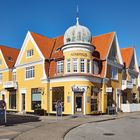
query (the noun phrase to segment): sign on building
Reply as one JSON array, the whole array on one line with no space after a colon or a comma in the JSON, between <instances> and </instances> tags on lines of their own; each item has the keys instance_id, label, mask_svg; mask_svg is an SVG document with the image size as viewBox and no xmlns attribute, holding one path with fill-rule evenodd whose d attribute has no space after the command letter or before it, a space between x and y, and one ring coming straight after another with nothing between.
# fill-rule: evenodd
<instances>
[{"instance_id":1,"label":"sign on building","mask_svg":"<svg viewBox=\"0 0 140 140\"><path fill-rule=\"evenodd\" d=\"M106 92L112 92L112 87L107 87L106 90Z\"/></svg>"}]
</instances>

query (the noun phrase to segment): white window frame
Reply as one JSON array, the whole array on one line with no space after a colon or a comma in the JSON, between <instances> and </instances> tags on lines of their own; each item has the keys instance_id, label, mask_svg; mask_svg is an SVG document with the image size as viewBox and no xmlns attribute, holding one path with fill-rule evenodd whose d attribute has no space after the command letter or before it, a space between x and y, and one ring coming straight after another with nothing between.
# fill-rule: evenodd
<instances>
[{"instance_id":1,"label":"white window frame","mask_svg":"<svg viewBox=\"0 0 140 140\"><path fill-rule=\"evenodd\" d=\"M111 66L111 70L110 71L111 75L111 79L118 80L118 68L116 67Z\"/></svg>"},{"instance_id":2,"label":"white window frame","mask_svg":"<svg viewBox=\"0 0 140 140\"><path fill-rule=\"evenodd\" d=\"M35 66L29 66L31 67L26 67L25 72L25 78L26 80L31 79L33 79L35 76Z\"/></svg>"},{"instance_id":3,"label":"white window frame","mask_svg":"<svg viewBox=\"0 0 140 140\"><path fill-rule=\"evenodd\" d=\"M93 74L99 74L99 65L97 61L93 61Z\"/></svg>"},{"instance_id":4,"label":"white window frame","mask_svg":"<svg viewBox=\"0 0 140 140\"><path fill-rule=\"evenodd\" d=\"M135 86L136 84L136 77L134 75L130 75L131 79L131 81Z\"/></svg>"},{"instance_id":5,"label":"white window frame","mask_svg":"<svg viewBox=\"0 0 140 140\"><path fill-rule=\"evenodd\" d=\"M71 70L71 62L70 61L72 60L68 59L66 61L66 71L68 74Z\"/></svg>"},{"instance_id":6,"label":"white window frame","mask_svg":"<svg viewBox=\"0 0 140 140\"><path fill-rule=\"evenodd\" d=\"M91 60L88 59L87 62L87 73L91 73Z\"/></svg>"},{"instance_id":7,"label":"white window frame","mask_svg":"<svg viewBox=\"0 0 140 140\"><path fill-rule=\"evenodd\" d=\"M85 60L86 59L82 58L80 60L80 72L85 72Z\"/></svg>"},{"instance_id":8,"label":"white window frame","mask_svg":"<svg viewBox=\"0 0 140 140\"><path fill-rule=\"evenodd\" d=\"M77 58L73 58L73 72L78 72L78 59Z\"/></svg>"},{"instance_id":9,"label":"white window frame","mask_svg":"<svg viewBox=\"0 0 140 140\"><path fill-rule=\"evenodd\" d=\"M28 50L27 49L26 56L28 58L29 58L33 56L34 54L34 50L32 49Z\"/></svg>"},{"instance_id":10,"label":"white window frame","mask_svg":"<svg viewBox=\"0 0 140 140\"><path fill-rule=\"evenodd\" d=\"M64 72L64 61L62 59L61 61L57 61L57 74L60 74Z\"/></svg>"}]
</instances>

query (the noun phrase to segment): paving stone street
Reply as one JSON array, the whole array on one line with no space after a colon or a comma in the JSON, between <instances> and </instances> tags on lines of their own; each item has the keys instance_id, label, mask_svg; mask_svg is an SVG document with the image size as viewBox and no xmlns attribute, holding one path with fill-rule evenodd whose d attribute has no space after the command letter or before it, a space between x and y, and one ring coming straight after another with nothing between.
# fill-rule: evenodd
<instances>
[{"instance_id":1,"label":"paving stone street","mask_svg":"<svg viewBox=\"0 0 140 140\"><path fill-rule=\"evenodd\" d=\"M77 116L64 116L62 119L62 121L60 117L57 121L55 116L43 116L39 117L39 120L33 120L33 123L31 120L27 119L28 122L21 123L21 122L15 124L10 123L9 125L5 126L0 126L0 139L5 139L24 140L42 140L46 139L51 140L63 140L65 137L65 140L70 140L69 136L75 138L72 138L78 140L78 138L73 135L73 130L75 131L76 129L77 135L78 137L79 135L79 133L77 131L79 125L80 126L85 126L87 129L88 124L100 123L106 121L104 122L108 122L112 120L116 120L122 118L126 118L129 116L139 116L140 114L140 112L135 112L137 113L121 113L117 115L101 115L93 116L89 115L83 116L85 115ZM17 122L18 122L18 119L23 118L19 116L18 115ZM33 117L31 116L30 116L31 118ZM23 119L24 121L26 120L24 119ZM94 128L95 127L91 128L94 129ZM86 139L86 134L85 137Z\"/></svg>"}]
</instances>

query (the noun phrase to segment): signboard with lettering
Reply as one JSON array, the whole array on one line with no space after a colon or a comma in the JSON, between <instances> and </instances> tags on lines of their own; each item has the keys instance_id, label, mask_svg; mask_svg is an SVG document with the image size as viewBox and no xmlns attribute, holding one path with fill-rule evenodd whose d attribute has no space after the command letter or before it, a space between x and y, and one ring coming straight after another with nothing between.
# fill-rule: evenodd
<instances>
[{"instance_id":1,"label":"signboard with lettering","mask_svg":"<svg viewBox=\"0 0 140 140\"><path fill-rule=\"evenodd\" d=\"M71 53L71 56L80 56L87 57L87 53Z\"/></svg>"},{"instance_id":2,"label":"signboard with lettering","mask_svg":"<svg viewBox=\"0 0 140 140\"><path fill-rule=\"evenodd\" d=\"M106 92L112 92L112 87L107 87L106 90Z\"/></svg>"}]
</instances>

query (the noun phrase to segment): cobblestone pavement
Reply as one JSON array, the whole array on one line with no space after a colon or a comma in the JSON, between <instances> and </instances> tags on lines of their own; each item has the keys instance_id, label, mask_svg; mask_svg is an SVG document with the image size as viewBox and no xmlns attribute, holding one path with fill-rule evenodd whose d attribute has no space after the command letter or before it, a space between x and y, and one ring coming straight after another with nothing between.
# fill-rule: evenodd
<instances>
[{"instance_id":1,"label":"cobblestone pavement","mask_svg":"<svg viewBox=\"0 0 140 140\"><path fill-rule=\"evenodd\" d=\"M102 115L94 116L90 115L84 116L64 116L61 121L61 117L60 119L59 117L57 121L55 116L46 116L40 117L40 120L42 121L32 122L22 123L13 125L5 126L0 126L0 140L3 139L25 140L46 140L44 139L51 140L63 140L65 136L70 130L83 124L90 123L106 121L117 119L124 117L131 116L135 115L140 114L140 112L135 112L137 113L121 113L117 115Z\"/></svg>"}]
</instances>

